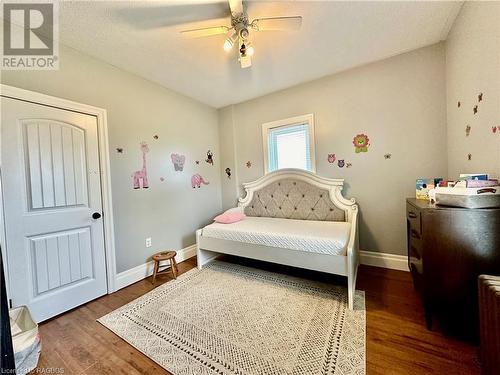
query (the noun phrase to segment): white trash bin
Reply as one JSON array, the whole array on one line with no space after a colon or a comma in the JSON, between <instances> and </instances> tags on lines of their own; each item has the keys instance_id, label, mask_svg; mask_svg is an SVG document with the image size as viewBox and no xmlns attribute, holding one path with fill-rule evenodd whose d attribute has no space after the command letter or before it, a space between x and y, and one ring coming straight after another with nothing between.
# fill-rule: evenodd
<instances>
[{"instance_id":1,"label":"white trash bin","mask_svg":"<svg viewBox=\"0 0 500 375\"><path fill-rule=\"evenodd\" d=\"M41 350L41 343L38 328L38 324L34 322L27 307L25 306L20 306L9 311L11 331L12 337L14 354L16 370L16 374L26 374L33 370L37 365Z\"/></svg>"}]
</instances>

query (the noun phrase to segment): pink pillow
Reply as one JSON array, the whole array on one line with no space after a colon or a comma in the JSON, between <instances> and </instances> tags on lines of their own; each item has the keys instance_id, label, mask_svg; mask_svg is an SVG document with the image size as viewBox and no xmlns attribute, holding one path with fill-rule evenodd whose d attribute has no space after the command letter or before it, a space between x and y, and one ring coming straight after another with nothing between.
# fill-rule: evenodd
<instances>
[{"instance_id":1,"label":"pink pillow","mask_svg":"<svg viewBox=\"0 0 500 375\"><path fill-rule=\"evenodd\" d=\"M218 223L227 224L234 223L243 220L246 216L243 212L231 211L227 211L222 214L214 218L214 221Z\"/></svg>"}]
</instances>

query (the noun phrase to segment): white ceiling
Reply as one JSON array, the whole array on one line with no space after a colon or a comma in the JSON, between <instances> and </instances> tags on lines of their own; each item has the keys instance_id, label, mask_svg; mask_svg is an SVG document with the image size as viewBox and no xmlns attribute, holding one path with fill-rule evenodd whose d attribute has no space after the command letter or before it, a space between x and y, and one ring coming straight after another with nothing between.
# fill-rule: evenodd
<instances>
[{"instance_id":1,"label":"white ceiling","mask_svg":"<svg viewBox=\"0 0 500 375\"><path fill-rule=\"evenodd\" d=\"M60 38L62 43L169 88L217 108L243 101L304 82L444 40L461 6L461 2L382 2L280 1L276 2L254 1L247 3L249 18L299 15L303 16L302 30L293 32L251 32L251 40L255 48L252 68L240 69L235 50L228 54L222 48L224 35L195 39L186 39L178 32L187 28L230 25L228 3L214 0L170 1L142 1L122 2L112 1L60 2Z\"/></svg>"}]
</instances>

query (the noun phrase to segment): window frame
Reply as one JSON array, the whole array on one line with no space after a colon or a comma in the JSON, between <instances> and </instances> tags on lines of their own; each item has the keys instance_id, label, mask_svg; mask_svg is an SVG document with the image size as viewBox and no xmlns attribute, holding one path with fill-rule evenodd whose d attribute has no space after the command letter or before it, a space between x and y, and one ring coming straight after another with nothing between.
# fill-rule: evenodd
<instances>
[{"instance_id":1,"label":"window frame","mask_svg":"<svg viewBox=\"0 0 500 375\"><path fill-rule=\"evenodd\" d=\"M265 174L270 173L269 168L269 149L268 147L269 131L279 128L283 128L300 125L307 125L308 129L309 144L311 168L310 172L316 173L315 148L314 116L312 113L310 114L303 115L275 121L269 122L262 124L262 132L264 168ZM281 170L279 168L275 171Z\"/></svg>"}]
</instances>

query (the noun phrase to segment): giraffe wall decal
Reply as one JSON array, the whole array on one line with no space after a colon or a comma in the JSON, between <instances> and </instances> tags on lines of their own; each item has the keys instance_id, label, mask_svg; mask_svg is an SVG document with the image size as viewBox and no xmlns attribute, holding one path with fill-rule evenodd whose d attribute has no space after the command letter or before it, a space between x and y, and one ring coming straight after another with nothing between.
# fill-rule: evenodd
<instances>
[{"instance_id":1,"label":"giraffe wall decal","mask_svg":"<svg viewBox=\"0 0 500 375\"><path fill-rule=\"evenodd\" d=\"M142 169L141 169L137 171L132 174L133 182L133 189L137 189L141 188L141 182L142 184L142 188L149 188L147 172L146 155L149 151L149 148L146 142L141 142L141 146L140 147L142 154L142 161L143 159Z\"/></svg>"}]
</instances>

